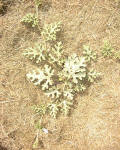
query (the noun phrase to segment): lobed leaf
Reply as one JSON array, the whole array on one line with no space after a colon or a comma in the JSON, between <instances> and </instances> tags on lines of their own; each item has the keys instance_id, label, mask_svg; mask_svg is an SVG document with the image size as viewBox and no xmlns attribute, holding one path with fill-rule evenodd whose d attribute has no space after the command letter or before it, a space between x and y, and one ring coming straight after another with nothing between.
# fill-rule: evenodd
<instances>
[{"instance_id":1,"label":"lobed leaf","mask_svg":"<svg viewBox=\"0 0 120 150\"><path fill-rule=\"evenodd\" d=\"M31 48L31 47L25 50L26 51L22 54L27 57L31 60L35 60L36 63L38 63L44 60L46 60L45 54L43 53L45 53L45 49L44 45L40 44L36 44L34 48Z\"/></svg>"},{"instance_id":2,"label":"lobed leaf","mask_svg":"<svg viewBox=\"0 0 120 150\"><path fill-rule=\"evenodd\" d=\"M41 34L44 38L46 41L55 41L56 40L56 36L57 32L61 31L60 30L61 24L61 22L54 22L56 23L46 24L45 25L42 32L41 33Z\"/></svg>"}]
</instances>

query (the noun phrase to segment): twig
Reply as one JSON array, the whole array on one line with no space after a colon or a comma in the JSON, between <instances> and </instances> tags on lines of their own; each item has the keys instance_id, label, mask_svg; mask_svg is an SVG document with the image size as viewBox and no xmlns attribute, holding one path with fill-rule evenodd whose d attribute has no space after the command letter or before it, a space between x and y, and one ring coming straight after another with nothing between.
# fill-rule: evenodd
<instances>
[{"instance_id":1,"label":"twig","mask_svg":"<svg viewBox=\"0 0 120 150\"><path fill-rule=\"evenodd\" d=\"M19 100L12 100L10 101L0 101L0 103L3 103L1 104L5 103L16 102Z\"/></svg>"}]
</instances>

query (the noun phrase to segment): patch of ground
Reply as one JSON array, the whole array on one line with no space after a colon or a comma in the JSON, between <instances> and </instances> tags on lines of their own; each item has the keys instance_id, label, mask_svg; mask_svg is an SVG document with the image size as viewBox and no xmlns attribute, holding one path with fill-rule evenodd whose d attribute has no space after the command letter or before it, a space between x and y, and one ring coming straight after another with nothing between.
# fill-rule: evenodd
<instances>
[{"instance_id":1,"label":"patch of ground","mask_svg":"<svg viewBox=\"0 0 120 150\"><path fill-rule=\"evenodd\" d=\"M9 8L11 4L13 4L14 1L12 0L0 0L0 15L4 15L7 11Z\"/></svg>"},{"instance_id":2,"label":"patch of ground","mask_svg":"<svg viewBox=\"0 0 120 150\"><path fill-rule=\"evenodd\" d=\"M93 150L120 150L120 98L120 63L114 60L101 57L101 47L103 44L103 40L108 39L116 50L120 50L120 5L114 1L106 0L97 1L99 0L58 0L49 0L44 7L39 9L39 17L42 28L44 23L50 23L56 21L62 21L63 27L62 40L64 44L65 51L69 53L75 52L81 55L83 44L90 45L92 49L96 51L98 55L98 61L93 65L102 75L101 80L92 85L85 94L76 96L76 101L77 103L71 113L71 117L62 117L62 116L55 120L48 117L44 119L45 126L49 131L49 135L41 132L40 137L39 149L42 150ZM31 106L45 100L46 98L42 92L25 78L26 72L34 65L22 56L22 53L25 48L39 40L40 34L34 30L27 28L20 23L21 18L28 12L34 12L34 6L33 1L25 0L27 1L16 1L14 5L12 5L4 15L0 17L0 92L0 149L11 150L32 150L32 145L36 135L36 131L34 127L35 115L32 110Z\"/></svg>"}]
</instances>

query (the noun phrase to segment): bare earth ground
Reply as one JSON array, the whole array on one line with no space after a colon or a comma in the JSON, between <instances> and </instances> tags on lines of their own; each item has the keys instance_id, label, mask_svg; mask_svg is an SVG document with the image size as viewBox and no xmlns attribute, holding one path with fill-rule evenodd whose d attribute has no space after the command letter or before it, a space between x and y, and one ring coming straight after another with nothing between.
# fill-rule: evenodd
<instances>
[{"instance_id":1,"label":"bare earth ground","mask_svg":"<svg viewBox=\"0 0 120 150\"><path fill-rule=\"evenodd\" d=\"M50 132L47 134L41 132L40 139L39 150L47 150L120 150L120 63L114 60L101 57L101 47L103 43L103 40L108 39L116 50L120 50L120 4L109 0L49 0L39 11L39 16L42 27L44 23L51 23L55 21L62 21L63 27L63 37L61 38L64 44L65 51L69 53L75 52L79 54L82 52L82 44L90 45L98 54L98 61L92 66L102 73L102 79L93 84L84 95L78 95L76 98L76 104L69 118L61 117L55 120L48 117L44 119L45 126ZM36 135L34 127L34 123L35 117L33 111L31 110L31 106L47 99L41 91L31 83L28 82L25 77L26 73L31 67L32 63L26 59L22 55L23 50L30 45L39 40L40 35L32 30L27 28L20 23L20 19L28 12L34 12L33 3L32 1L17 1L9 7L6 13L0 17L0 150L32 150L32 145Z\"/></svg>"}]
</instances>

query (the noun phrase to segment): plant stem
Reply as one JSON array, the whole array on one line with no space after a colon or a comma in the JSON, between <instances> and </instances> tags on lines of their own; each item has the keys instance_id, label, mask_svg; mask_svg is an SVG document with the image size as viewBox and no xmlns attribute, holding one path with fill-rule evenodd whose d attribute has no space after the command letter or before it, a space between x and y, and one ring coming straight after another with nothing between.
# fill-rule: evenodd
<instances>
[{"instance_id":1,"label":"plant stem","mask_svg":"<svg viewBox=\"0 0 120 150\"><path fill-rule=\"evenodd\" d=\"M36 16L38 19L38 5L36 5Z\"/></svg>"}]
</instances>

